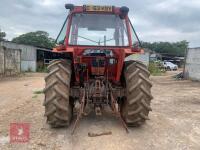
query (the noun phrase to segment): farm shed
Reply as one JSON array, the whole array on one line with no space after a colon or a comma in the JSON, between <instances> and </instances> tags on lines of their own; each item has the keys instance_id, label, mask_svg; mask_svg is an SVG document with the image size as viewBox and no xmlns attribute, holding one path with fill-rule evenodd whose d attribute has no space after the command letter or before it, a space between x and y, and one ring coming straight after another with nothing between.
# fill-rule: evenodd
<instances>
[{"instance_id":1,"label":"farm shed","mask_svg":"<svg viewBox=\"0 0 200 150\"><path fill-rule=\"evenodd\" d=\"M0 44L1 46L11 49L20 49L21 51L21 71L36 71L36 48L32 46L20 44L4 41L3 40Z\"/></svg>"},{"instance_id":2,"label":"farm shed","mask_svg":"<svg viewBox=\"0 0 200 150\"><path fill-rule=\"evenodd\" d=\"M54 53L49 49L41 48L37 47L36 49L36 53L37 59L36 57L37 65L37 69L43 68L43 67L47 66L50 62L51 61L57 59L66 59L67 57L67 55L60 53Z\"/></svg>"},{"instance_id":3,"label":"farm shed","mask_svg":"<svg viewBox=\"0 0 200 150\"><path fill-rule=\"evenodd\" d=\"M168 61L178 65L179 68L183 68L184 64L185 57L182 56L178 56L174 54L161 53L162 57L162 61Z\"/></svg>"},{"instance_id":4,"label":"farm shed","mask_svg":"<svg viewBox=\"0 0 200 150\"><path fill-rule=\"evenodd\" d=\"M9 75L13 75L17 74L21 72L21 50L19 49L13 49L0 46L0 76Z\"/></svg>"},{"instance_id":5,"label":"farm shed","mask_svg":"<svg viewBox=\"0 0 200 150\"><path fill-rule=\"evenodd\" d=\"M50 49L43 48L31 46L29 45L19 44L11 42L6 41L2 41L1 43L0 41L0 46L4 47L8 49L20 49L21 51L21 71L33 71L33 72L37 71L38 68L42 68L43 67L47 64L53 59L58 59L59 57L61 58L63 57L62 54L53 53Z\"/></svg>"},{"instance_id":6,"label":"farm shed","mask_svg":"<svg viewBox=\"0 0 200 150\"><path fill-rule=\"evenodd\" d=\"M200 82L200 47L198 48L189 48L187 52L185 65L185 69L184 73L186 79L187 78L194 80L199 80Z\"/></svg>"}]
</instances>

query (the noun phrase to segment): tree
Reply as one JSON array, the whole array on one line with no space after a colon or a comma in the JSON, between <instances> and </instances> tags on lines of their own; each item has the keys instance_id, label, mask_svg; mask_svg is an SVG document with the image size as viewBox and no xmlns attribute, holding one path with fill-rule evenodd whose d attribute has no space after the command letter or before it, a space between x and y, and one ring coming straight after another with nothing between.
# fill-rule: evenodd
<instances>
[{"instance_id":1,"label":"tree","mask_svg":"<svg viewBox=\"0 0 200 150\"><path fill-rule=\"evenodd\" d=\"M49 34L47 32L43 31L38 31L34 32L30 32L25 34L23 34L18 37L12 39L13 42L21 44L25 44L34 46L38 47L49 48L53 48L55 44L55 40L53 38L49 37Z\"/></svg>"},{"instance_id":2,"label":"tree","mask_svg":"<svg viewBox=\"0 0 200 150\"><path fill-rule=\"evenodd\" d=\"M155 42L151 43L147 42L142 42L142 47L145 48L149 48L149 49L154 51L158 53L170 54L172 55L179 56L183 56L185 55L185 51L188 47L188 42L186 41L181 41L173 43L165 42Z\"/></svg>"},{"instance_id":3,"label":"tree","mask_svg":"<svg viewBox=\"0 0 200 150\"><path fill-rule=\"evenodd\" d=\"M1 29L0 32L0 41L5 41L6 33L5 32L1 32Z\"/></svg>"}]
</instances>

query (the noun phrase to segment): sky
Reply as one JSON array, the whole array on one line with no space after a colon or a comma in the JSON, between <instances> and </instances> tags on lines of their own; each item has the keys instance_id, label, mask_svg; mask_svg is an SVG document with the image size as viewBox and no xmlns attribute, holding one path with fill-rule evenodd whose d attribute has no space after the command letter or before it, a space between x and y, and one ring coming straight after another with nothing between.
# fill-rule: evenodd
<instances>
[{"instance_id":1,"label":"sky","mask_svg":"<svg viewBox=\"0 0 200 150\"><path fill-rule=\"evenodd\" d=\"M72 3L76 5L90 4L97 5L104 5L125 6L129 6L129 17L141 41L153 42L156 41L165 41L174 42L184 40L188 41L190 47L200 47L200 0L133 0L0 0L0 29L5 32L7 35L6 39L11 40L13 38L25 33L40 30L47 31L51 37L56 38L66 17L68 12L63 5L67 3Z\"/></svg>"}]
</instances>

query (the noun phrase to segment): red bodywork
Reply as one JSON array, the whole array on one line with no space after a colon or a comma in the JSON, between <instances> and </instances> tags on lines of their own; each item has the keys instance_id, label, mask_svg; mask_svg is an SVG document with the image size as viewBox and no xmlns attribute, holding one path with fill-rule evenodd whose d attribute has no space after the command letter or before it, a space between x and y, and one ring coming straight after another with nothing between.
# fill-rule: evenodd
<instances>
[{"instance_id":1,"label":"red bodywork","mask_svg":"<svg viewBox=\"0 0 200 150\"><path fill-rule=\"evenodd\" d=\"M66 36L64 45L60 45L54 48L52 52L66 53L70 53L72 57L72 61L75 69L77 64L86 64L87 66L87 70L84 76L85 80L88 80L88 74L93 74L91 73L95 71L95 68L91 68L93 67L91 66L93 58L98 59L104 59L105 61L105 68L99 68L98 72L101 74L104 72L104 75L107 76L110 81L117 84L120 84L120 79L124 63L124 60L126 56L136 53L140 53L141 49L137 46L138 47L133 47L131 43L132 43L131 33L130 31L131 27L129 23L129 20L127 14L124 18L126 23L128 34L129 46L89 46L69 45L69 42L68 44L69 38L70 30L72 19L73 14L78 13L84 13L105 14L113 14L120 15L121 12L119 7L113 7L113 11L111 12L94 12L96 11L90 12L85 12L83 6L75 6L74 9L69 12L67 28L66 32ZM97 48L100 50L107 49L112 51L114 55L114 57L110 57L94 56L84 56L83 54L84 50L88 49L92 49L90 48ZM79 73L75 71L75 83L78 83L80 80ZM112 58L116 60L116 64L108 64L110 58L111 60Z\"/></svg>"}]
</instances>

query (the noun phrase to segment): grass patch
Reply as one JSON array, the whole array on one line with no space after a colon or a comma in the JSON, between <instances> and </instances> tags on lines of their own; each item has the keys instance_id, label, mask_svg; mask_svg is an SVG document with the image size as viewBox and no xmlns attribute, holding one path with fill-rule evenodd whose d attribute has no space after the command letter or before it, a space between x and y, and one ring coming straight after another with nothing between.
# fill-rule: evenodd
<instances>
[{"instance_id":1,"label":"grass patch","mask_svg":"<svg viewBox=\"0 0 200 150\"><path fill-rule=\"evenodd\" d=\"M36 91L32 92L35 94L43 94L43 90L38 90Z\"/></svg>"},{"instance_id":2,"label":"grass patch","mask_svg":"<svg viewBox=\"0 0 200 150\"><path fill-rule=\"evenodd\" d=\"M37 98L37 95L33 95L35 96L32 96L32 98Z\"/></svg>"},{"instance_id":3,"label":"grass patch","mask_svg":"<svg viewBox=\"0 0 200 150\"><path fill-rule=\"evenodd\" d=\"M46 73L47 71L47 66L40 66L37 68L37 72L39 72Z\"/></svg>"},{"instance_id":4,"label":"grass patch","mask_svg":"<svg viewBox=\"0 0 200 150\"><path fill-rule=\"evenodd\" d=\"M151 75L155 76L159 76L164 74L166 72L164 68L163 68L159 62L150 62L149 65L148 70L150 71Z\"/></svg>"}]
</instances>

